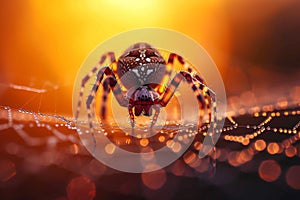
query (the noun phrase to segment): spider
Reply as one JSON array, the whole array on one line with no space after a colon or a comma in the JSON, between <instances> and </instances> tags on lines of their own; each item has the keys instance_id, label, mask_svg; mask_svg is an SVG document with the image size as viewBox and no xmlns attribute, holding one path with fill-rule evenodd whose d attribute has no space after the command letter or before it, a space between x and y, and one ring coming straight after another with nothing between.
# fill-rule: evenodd
<instances>
[{"instance_id":1,"label":"spider","mask_svg":"<svg viewBox=\"0 0 300 200\"><path fill-rule=\"evenodd\" d=\"M142 115L149 116L153 116L150 127L153 127L157 121L160 112L160 108L167 106L174 94L180 83L184 80L190 87L195 95L199 105L199 128L202 124L204 114L206 109L209 116L209 122L216 121L214 113L214 119L212 119L212 111L216 113L215 93L211 89L207 87L203 79L179 54L171 53L166 61L157 49L144 42L140 42L132 45L116 60L114 52L109 52L102 55L97 65L82 79L81 86L75 119L79 118L78 117L83 97L83 92L86 84L91 77L97 72L96 80L86 101L87 114L90 128L93 129L91 110L91 106L101 82L103 87L102 102L100 113L102 119L106 119L107 101L107 97L111 90L117 101L122 107L127 107L130 119L131 127L135 128L135 118ZM171 78L175 58L185 70L177 72L171 81ZM106 59L110 59L111 65L102 67L98 71L98 67L102 65ZM125 90L124 92L121 86L124 86Z\"/></svg>"}]
</instances>

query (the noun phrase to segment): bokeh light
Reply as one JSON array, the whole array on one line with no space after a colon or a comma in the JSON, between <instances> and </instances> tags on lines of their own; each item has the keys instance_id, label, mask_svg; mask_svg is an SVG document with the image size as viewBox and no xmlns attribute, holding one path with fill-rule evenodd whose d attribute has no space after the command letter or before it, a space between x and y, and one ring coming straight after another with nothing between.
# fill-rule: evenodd
<instances>
[{"instance_id":1,"label":"bokeh light","mask_svg":"<svg viewBox=\"0 0 300 200\"><path fill-rule=\"evenodd\" d=\"M143 182L145 186L153 190L157 190L161 188L165 183L167 179L165 170L164 169L160 169L160 170L152 172L146 173L141 174L141 177Z\"/></svg>"},{"instance_id":2,"label":"bokeh light","mask_svg":"<svg viewBox=\"0 0 300 200\"><path fill-rule=\"evenodd\" d=\"M259 174L260 177L264 180L268 182L272 182L278 179L278 178L281 174L281 169L278 163L274 160L264 160L260 165L258 170Z\"/></svg>"},{"instance_id":3,"label":"bokeh light","mask_svg":"<svg viewBox=\"0 0 300 200\"><path fill-rule=\"evenodd\" d=\"M187 2L173 1L121 1L117 0L103 1L91 0L82 2L77 0L53 1L1 1L0 12L1 24L0 41L0 105L12 107L0 107L0 177L1 181L0 194L1 199L53 199L57 200L76 199L126 198L139 199L145 198L145 190L150 190L153 198L159 199L171 190L178 197L189 197L219 199L243 199L246 193L249 199L287 198L298 199L300 189L299 164L300 152L300 126L299 37L299 0L276 1L272 0L192 1ZM193 151L198 150L202 144L197 142L178 160L155 175L127 174L113 170L92 158L79 141L71 116L71 99L73 83L80 65L88 53L98 44L120 32L143 27L170 28L190 36L205 48L217 64L225 84L228 97L228 109L225 128L220 131L221 137L217 145L216 156L217 160L216 175L208 181L205 175L212 165L211 158L197 159ZM168 140L167 134L161 134L156 140L164 146ZM110 156L114 156L114 148L108 145L105 149ZM175 144L168 143L171 149L175 151L180 147ZM132 140L125 140L123 145L132 144ZM150 142L142 151L149 151ZM153 159L151 155L142 161Z\"/></svg>"},{"instance_id":4,"label":"bokeh light","mask_svg":"<svg viewBox=\"0 0 300 200\"><path fill-rule=\"evenodd\" d=\"M266 147L266 142L265 141L260 139L260 140L255 141L254 146L255 144L255 149L258 151L263 151Z\"/></svg>"},{"instance_id":5,"label":"bokeh light","mask_svg":"<svg viewBox=\"0 0 300 200\"><path fill-rule=\"evenodd\" d=\"M297 155L297 149L295 147L291 146L290 146L286 148L285 153L287 157L292 157L296 155Z\"/></svg>"},{"instance_id":6,"label":"bokeh light","mask_svg":"<svg viewBox=\"0 0 300 200\"><path fill-rule=\"evenodd\" d=\"M96 194L96 189L95 185L89 178L81 176L82 177L77 177L71 180L67 187L67 191L68 199L73 200L93 200Z\"/></svg>"},{"instance_id":7,"label":"bokeh light","mask_svg":"<svg viewBox=\"0 0 300 200\"><path fill-rule=\"evenodd\" d=\"M280 148L278 144L274 142L273 142L269 144L268 145L267 149L270 154L275 154L279 152Z\"/></svg>"},{"instance_id":8,"label":"bokeh light","mask_svg":"<svg viewBox=\"0 0 300 200\"><path fill-rule=\"evenodd\" d=\"M286 180L288 185L293 188L297 190L300 190L300 181L299 183L300 177L300 166L298 165L296 166L294 166L290 167L286 173Z\"/></svg>"}]
</instances>

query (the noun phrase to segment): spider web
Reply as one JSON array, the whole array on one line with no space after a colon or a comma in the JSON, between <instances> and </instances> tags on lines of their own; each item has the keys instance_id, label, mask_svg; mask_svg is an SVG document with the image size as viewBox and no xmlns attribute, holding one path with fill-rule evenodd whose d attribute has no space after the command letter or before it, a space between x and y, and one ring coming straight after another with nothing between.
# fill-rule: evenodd
<instances>
[{"instance_id":1,"label":"spider web","mask_svg":"<svg viewBox=\"0 0 300 200\"><path fill-rule=\"evenodd\" d=\"M292 176L299 177L299 173L290 170L300 165L300 134L299 130L300 124L300 118L299 85L289 90L289 94L282 97L270 98L276 101L261 101L252 91L248 91L238 96L228 98L228 109L224 127L220 130L221 136L217 144L217 174L212 178L208 179L209 183L221 187L238 179L241 174L253 174L263 180L269 182L277 181L280 186L288 186L292 189L299 189L299 180L293 182ZM53 165L58 169L63 169L78 175L86 176L92 181L96 182L97 178L108 176L112 177L109 183L113 184L114 174L120 173L109 168L92 158L81 143L77 134L76 127L70 114L58 114L56 105L59 100L56 96L52 106L53 112L40 112L43 108L43 97L58 90L59 86L46 82L50 89L30 87L12 84L8 88L15 93L26 92L33 93L33 97L18 108L8 105L0 105L0 128L1 148L0 175L1 181L5 183L15 179L24 180L28 174L39 174L49 178L49 173L43 173L42 169L48 170L51 176L54 172L50 170ZM172 164L156 173L163 174L164 179L155 179L156 176L136 175L134 180L141 180L146 188L152 188L148 181L153 179L165 187L171 187L166 174L170 174L180 177L194 177L206 180L209 167L209 162L208 158L198 159L192 148L198 149L201 143L195 143L182 157ZM30 105L33 100L37 111L27 110L26 106ZM247 102L248 97L256 98L255 102ZM135 191L130 189L126 193L138 195ZM106 179L96 183L102 186ZM266 166L273 169L266 172ZM229 179L224 182L224 175ZM62 180L69 179L63 175ZM73 180L71 178L68 188ZM126 176L123 172L120 176ZM67 187L62 184L62 188Z\"/></svg>"}]
</instances>

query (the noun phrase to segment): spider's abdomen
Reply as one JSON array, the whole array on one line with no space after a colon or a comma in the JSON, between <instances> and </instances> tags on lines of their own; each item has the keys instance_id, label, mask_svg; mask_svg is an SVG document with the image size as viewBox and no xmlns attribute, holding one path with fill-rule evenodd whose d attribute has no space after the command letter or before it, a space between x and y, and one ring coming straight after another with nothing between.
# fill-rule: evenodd
<instances>
[{"instance_id":1,"label":"spider's abdomen","mask_svg":"<svg viewBox=\"0 0 300 200\"><path fill-rule=\"evenodd\" d=\"M126 88L130 88L137 85L142 85L152 83L160 83L165 73L165 65L166 63L164 59L157 50L146 43L136 43L127 49L119 58L117 64L117 73L122 82Z\"/></svg>"}]
</instances>

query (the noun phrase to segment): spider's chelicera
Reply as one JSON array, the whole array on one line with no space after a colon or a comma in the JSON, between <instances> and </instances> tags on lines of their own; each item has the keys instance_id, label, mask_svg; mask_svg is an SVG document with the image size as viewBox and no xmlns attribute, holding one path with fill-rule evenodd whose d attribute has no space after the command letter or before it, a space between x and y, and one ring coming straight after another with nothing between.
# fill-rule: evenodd
<instances>
[{"instance_id":1,"label":"spider's chelicera","mask_svg":"<svg viewBox=\"0 0 300 200\"><path fill-rule=\"evenodd\" d=\"M215 95L213 91L207 87L204 81L196 72L180 55L173 53L170 54L167 60L164 59L158 50L146 43L136 43L130 47L116 60L114 52L109 52L103 55L96 66L92 69L91 73L87 74L82 80L78 104L75 119L79 118L78 117L83 97L83 93L85 85L92 75L98 71L96 81L93 86L91 91L86 101L86 105L91 129L92 127L91 105L102 82L103 89L102 100L102 105L100 113L102 119L105 119L107 114L107 95L112 91L116 99L120 105L127 108L129 113L132 129L135 125L135 118L141 115L152 116L152 121L150 126L153 127L157 121L161 106L165 107L174 95L176 89L183 79L188 84L194 93L199 104L199 124L202 124L205 109L209 116L209 122L211 122L211 108L216 111ZM174 66L175 58L182 65L184 70L177 72L171 81L171 76ZM102 67L98 70L98 67L102 65L107 58L110 58L111 65Z\"/></svg>"}]
</instances>

